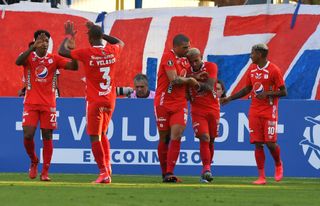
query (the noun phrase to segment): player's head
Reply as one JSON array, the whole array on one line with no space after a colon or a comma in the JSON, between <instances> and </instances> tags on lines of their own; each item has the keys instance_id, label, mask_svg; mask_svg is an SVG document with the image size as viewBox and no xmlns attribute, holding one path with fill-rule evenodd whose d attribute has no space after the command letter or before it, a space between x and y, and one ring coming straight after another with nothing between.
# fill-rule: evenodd
<instances>
[{"instance_id":1,"label":"player's head","mask_svg":"<svg viewBox=\"0 0 320 206\"><path fill-rule=\"evenodd\" d=\"M250 57L251 58L253 63L257 64L260 60L265 59L267 58L268 52L268 46L265 44L257 44L253 46L252 49Z\"/></svg>"},{"instance_id":2,"label":"player's head","mask_svg":"<svg viewBox=\"0 0 320 206\"><path fill-rule=\"evenodd\" d=\"M36 40L40 34L44 33L47 38L50 39L51 36L49 32L45 30L38 30L34 32L34 40Z\"/></svg>"},{"instance_id":3,"label":"player's head","mask_svg":"<svg viewBox=\"0 0 320 206\"><path fill-rule=\"evenodd\" d=\"M186 56L188 59L190 63L190 64L195 71L198 71L201 67L203 63L202 58L202 56L200 50L196 48L190 48L187 53Z\"/></svg>"},{"instance_id":4,"label":"player's head","mask_svg":"<svg viewBox=\"0 0 320 206\"><path fill-rule=\"evenodd\" d=\"M134 78L134 88L136 92L136 96L139 98L146 98L148 95L149 90L148 85L148 79L146 75L144 74L137 74Z\"/></svg>"},{"instance_id":5,"label":"player's head","mask_svg":"<svg viewBox=\"0 0 320 206\"><path fill-rule=\"evenodd\" d=\"M93 25L89 28L88 33L89 43L92 45L101 44L102 36L103 38L103 33L101 27L96 25Z\"/></svg>"},{"instance_id":6,"label":"player's head","mask_svg":"<svg viewBox=\"0 0 320 206\"><path fill-rule=\"evenodd\" d=\"M222 97L226 97L226 91L225 86L222 80L218 80L216 86L216 91L217 95L219 98Z\"/></svg>"},{"instance_id":7,"label":"player's head","mask_svg":"<svg viewBox=\"0 0 320 206\"><path fill-rule=\"evenodd\" d=\"M50 33L48 31L44 30L38 30L34 32L34 38L36 45L36 53L40 56L44 56L47 52L49 45ZM32 46L31 44L30 46Z\"/></svg>"},{"instance_id":8,"label":"player's head","mask_svg":"<svg viewBox=\"0 0 320 206\"><path fill-rule=\"evenodd\" d=\"M179 34L175 36L173 40L173 49L175 53L178 57L184 57L188 51L190 47L190 41L188 37L182 34Z\"/></svg>"}]
</instances>

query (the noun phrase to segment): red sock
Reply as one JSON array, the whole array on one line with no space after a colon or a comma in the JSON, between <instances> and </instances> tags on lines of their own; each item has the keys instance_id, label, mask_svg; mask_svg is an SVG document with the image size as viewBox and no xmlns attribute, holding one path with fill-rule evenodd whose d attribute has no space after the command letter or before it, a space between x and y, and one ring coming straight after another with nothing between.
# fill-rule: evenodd
<instances>
[{"instance_id":1,"label":"red sock","mask_svg":"<svg viewBox=\"0 0 320 206\"><path fill-rule=\"evenodd\" d=\"M24 138L24 146L27 153L31 160L31 162L38 162L38 159L35 152L35 146L33 137L32 139L30 139Z\"/></svg>"},{"instance_id":2,"label":"red sock","mask_svg":"<svg viewBox=\"0 0 320 206\"><path fill-rule=\"evenodd\" d=\"M168 144L164 143L166 142L160 141L159 140L158 149L158 155L161 168L162 172L162 175L165 175L166 174L167 166L167 158L168 148Z\"/></svg>"},{"instance_id":3,"label":"red sock","mask_svg":"<svg viewBox=\"0 0 320 206\"><path fill-rule=\"evenodd\" d=\"M209 142L201 141L200 142L200 156L202 161L203 167L202 173L206 171L211 171L211 155L209 146L210 144Z\"/></svg>"},{"instance_id":4,"label":"red sock","mask_svg":"<svg viewBox=\"0 0 320 206\"><path fill-rule=\"evenodd\" d=\"M210 156L211 158L210 163L212 163L214 155L214 143L212 142L210 142L209 146L210 152Z\"/></svg>"},{"instance_id":5,"label":"red sock","mask_svg":"<svg viewBox=\"0 0 320 206\"><path fill-rule=\"evenodd\" d=\"M96 141L91 143L92 149L93 154L96 162L100 171L100 173L105 173L106 171L106 167L104 159L104 153L103 149L102 144L100 141Z\"/></svg>"},{"instance_id":6,"label":"red sock","mask_svg":"<svg viewBox=\"0 0 320 206\"><path fill-rule=\"evenodd\" d=\"M110 156L111 158L110 153L110 143L107 136L105 135L103 135L101 139L102 146L104 151L104 158L106 166L110 166L110 158L111 160Z\"/></svg>"},{"instance_id":7,"label":"red sock","mask_svg":"<svg viewBox=\"0 0 320 206\"><path fill-rule=\"evenodd\" d=\"M172 173L173 175L174 168L180 152L180 147L181 143L180 140L171 140L168 148L167 161L167 173Z\"/></svg>"},{"instance_id":8,"label":"red sock","mask_svg":"<svg viewBox=\"0 0 320 206\"><path fill-rule=\"evenodd\" d=\"M43 170L48 170L50 165L53 152L53 143L52 139L43 139L43 154L42 152L43 158Z\"/></svg>"},{"instance_id":9,"label":"red sock","mask_svg":"<svg viewBox=\"0 0 320 206\"><path fill-rule=\"evenodd\" d=\"M280 166L281 165L280 150L280 148L278 144L273 152L272 150L271 153L271 154L275 162L275 164L276 166Z\"/></svg>"},{"instance_id":10,"label":"red sock","mask_svg":"<svg viewBox=\"0 0 320 206\"><path fill-rule=\"evenodd\" d=\"M264 149L262 148L256 148L255 151L255 158L257 166L259 170L264 169L265 159Z\"/></svg>"}]
</instances>

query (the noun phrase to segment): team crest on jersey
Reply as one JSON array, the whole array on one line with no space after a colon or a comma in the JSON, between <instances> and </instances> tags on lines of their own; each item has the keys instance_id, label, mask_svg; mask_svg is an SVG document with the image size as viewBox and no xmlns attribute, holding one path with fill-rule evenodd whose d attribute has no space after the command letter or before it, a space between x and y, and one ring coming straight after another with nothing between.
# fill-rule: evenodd
<instances>
[{"instance_id":1,"label":"team crest on jersey","mask_svg":"<svg viewBox=\"0 0 320 206\"><path fill-rule=\"evenodd\" d=\"M173 66L174 64L172 60L168 60L167 65L169 66Z\"/></svg>"},{"instance_id":2,"label":"team crest on jersey","mask_svg":"<svg viewBox=\"0 0 320 206\"><path fill-rule=\"evenodd\" d=\"M42 79L46 78L48 74L48 70L47 67L46 67L42 65L38 66L35 70L35 74L37 78Z\"/></svg>"},{"instance_id":3,"label":"team crest on jersey","mask_svg":"<svg viewBox=\"0 0 320 206\"><path fill-rule=\"evenodd\" d=\"M263 84L262 86L261 82L256 82L253 86L253 90L255 94L259 94L263 92L264 91Z\"/></svg>"},{"instance_id":4,"label":"team crest on jersey","mask_svg":"<svg viewBox=\"0 0 320 206\"><path fill-rule=\"evenodd\" d=\"M255 76L256 79L261 79L262 75L262 73L256 73Z\"/></svg>"}]
</instances>

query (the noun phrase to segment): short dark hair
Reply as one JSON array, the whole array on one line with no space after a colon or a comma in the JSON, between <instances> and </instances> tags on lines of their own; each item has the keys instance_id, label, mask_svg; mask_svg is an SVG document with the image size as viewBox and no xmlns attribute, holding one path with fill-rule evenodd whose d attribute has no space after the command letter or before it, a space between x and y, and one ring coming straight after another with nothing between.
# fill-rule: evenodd
<instances>
[{"instance_id":1,"label":"short dark hair","mask_svg":"<svg viewBox=\"0 0 320 206\"><path fill-rule=\"evenodd\" d=\"M267 57L268 53L268 46L265 44L257 44L253 46L252 49L253 50L259 52L263 58Z\"/></svg>"},{"instance_id":2,"label":"short dark hair","mask_svg":"<svg viewBox=\"0 0 320 206\"><path fill-rule=\"evenodd\" d=\"M45 30L38 30L34 32L34 40L36 40L40 34L44 33L48 38L49 39L50 39L50 35L51 36L49 32Z\"/></svg>"},{"instance_id":3,"label":"short dark hair","mask_svg":"<svg viewBox=\"0 0 320 206\"><path fill-rule=\"evenodd\" d=\"M148 79L147 75L139 73L140 74L137 74L134 78L134 82L139 81L144 81L148 86Z\"/></svg>"},{"instance_id":4,"label":"short dark hair","mask_svg":"<svg viewBox=\"0 0 320 206\"><path fill-rule=\"evenodd\" d=\"M93 39L102 39L103 35L103 33L101 27L96 25L92 25L89 30L88 33L89 37Z\"/></svg>"},{"instance_id":5,"label":"short dark hair","mask_svg":"<svg viewBox=\"0 0 320 206\"><path fill-rule=\"evenodd\" d=\"M184 42L188 42L190 41L188 37L183 34L179 34L175 36L173 40L173 45L175 46L179 46Z\"/></svg>"}]
</instances>

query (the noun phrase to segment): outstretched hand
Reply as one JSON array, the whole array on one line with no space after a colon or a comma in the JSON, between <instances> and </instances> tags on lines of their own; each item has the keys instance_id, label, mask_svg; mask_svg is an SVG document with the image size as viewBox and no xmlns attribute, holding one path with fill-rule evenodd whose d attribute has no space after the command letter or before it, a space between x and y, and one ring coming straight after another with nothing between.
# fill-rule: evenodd
<instances>
[{"instance_id":1,"label":"outstretched hand","mask_svg":"<svg viewBox=\"0 0 320 206\"><path fill-rule=\"evenodd\" d=\"M45 42L47 38L45 34L46 33L42 33L39 35L38 36L34 43L31 47L35 50L37 48L41 47L44 42Z\"/></svg>"},{"instance_id":2,"label":"outstretched hand","mask_svg":"<svg viewBox=\"0 0 320 206\"><path fill-rule=\"evenodd\" d=\"M65 28L65 35L71 35L73 38L76 34L77 32L78 31L74 30L74 23L68 20L65 24L64 26Z\"/></svg>"}]
</instances>

